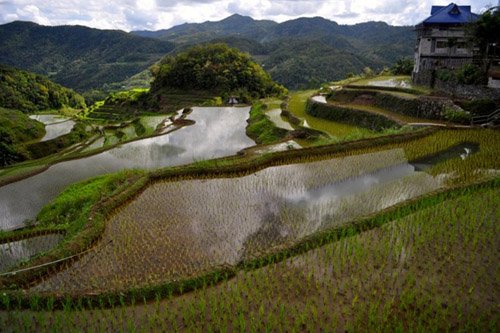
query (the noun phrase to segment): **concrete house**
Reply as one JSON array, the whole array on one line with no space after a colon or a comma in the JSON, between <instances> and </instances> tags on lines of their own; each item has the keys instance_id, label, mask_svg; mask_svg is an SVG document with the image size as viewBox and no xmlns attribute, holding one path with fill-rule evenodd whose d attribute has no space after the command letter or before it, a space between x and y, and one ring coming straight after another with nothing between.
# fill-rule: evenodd
<instances>
[{"instance_id":1,"label":"concrete house","mask_svg":"<svg viewBox=\"0 0 500 333\"><path fill-rule=\"evenodd\" d=\"M414 83L428 85L433 85L435 80L436 70L445 68L452 69L458 68L473 61L473 50L466 42L465 27L468 23L475 22L480 16L471 12L471 6L460 6L453 3L446 6L432 6L431 12L431 16L420 23L416 26L417 37L417 41L415 49L415 64L412 77Z\"/></svg>"}]
</instances>

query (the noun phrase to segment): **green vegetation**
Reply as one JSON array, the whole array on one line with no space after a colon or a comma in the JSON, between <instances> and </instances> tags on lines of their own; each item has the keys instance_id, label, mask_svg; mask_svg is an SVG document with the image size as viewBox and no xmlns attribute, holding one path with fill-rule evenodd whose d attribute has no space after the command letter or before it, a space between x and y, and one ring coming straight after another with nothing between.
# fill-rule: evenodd
<instances>
[{"instance_id":1,"label":"green vegetation","mask_svg":"<svg viewBox=\"0 0 500 333\"><path fill-rule=\"evenodd\" d=\"M423 96L413 95L408 93L394 92L397 88L377 87L351 85L346 89L334 90L329 94L328 99L338 103L357 104L366 104L371 105L399 114L422 119L454 121L460 123L468 123L470 119L470 115L450 100L445 98L435 98L427 96Z\"/></svg>"},{"instance_id":2,"label":"green vegetation","mask_svg":"<svg viewBox=\"0 0 500 333\"><path fill-rule=\"evenodd\" d=\"M306 112L307 102L310 97L316 92L312 90L304 91L292 92L290 95L290 99L288 102L288 110L295 116L304 120L304 125L327 134L335 141L353 140L361 138L374 133L367 129L361 127L314 117L310 115Z\"/></svg>"},{"instance_id":3,"label":"green vegetation","mask_svg":"<svg viewBox=\"0 0 500 333\"><path fill-rule=\"evenodd\" d=\"M284 331L344 330L355 331L407 331L452 330L496 331L498 327L496 316L495 265L498 259L496 242L498 213L491 208L500 205L498 186L461 191L452 196L435 197L431 204L418 206L399 217L397 211L385 217L386 224L376 229L359 233L348 231L321 247L258 269L246 271L236 275L219 273L220 285L212 285L205 280L196 290L181 297L168 296L164 302L159 298L143 306L140 296L135 299L136 306L123 306L118 298L108 310L100 309L97 301L93 311L72 311L68 309L55 312L11 311L9 316L1 315L5 327L29 327L34 330L79 330L83 325L90 330L113 331L122 329L124 324L136 330L195 331L225 330ZM101 304L107 304L108 299L102 299Z\"/></svg>"},{"instance_id":4,"label":"green vegetation","mask_svg":"<svg viewBox=\"0 0 500 333\"><path fill-rule=\"evenodd\" d=\"M237 15L221 21L198 24L187 24L156 32L134 32L130 34L119 31L100 30L77 26L47 27L28 22L14 22L0 26L0 63L2 63L43 74L58 83L75 89L86 97L88 104L104 99L109 92L148 87L150 77L143 71L167 54L173 54L193 45L203 43L223 43L248 53L269 72L273 79L290 89L318 87L321 83L341 79L351 73L359 73L366 67L373 68L377 72L391 65L401 58L411 56L415 37L411 27L394 27L381 22L370 22L348 26L320 18L302 18L279 24L271 21L259 21Z\"/></svg>"},{"instance_id":5,"label":"green vegetation","mask_svg":"<svg viewBox=\"0 0 500 333\"><path fill-rule=\"evenodd\" d=\"M170 29L153 32L134 32L139 35L171 41L181 45L190 45L202 43L225 43L242 51L250 53L271 75L273 79L290 89L318 88L321 83L344 78L350 73L360 73L366 67L374 68L377 73L386 66L390 66L399 58L411 56L415 37L411 27L394 27L381 22L370 22L348 26L338 24L320 17L310 18L301 18L284 22L279 24L271 21L258 21L248 17L234 15L218 22L208 22L200 24L187 24Z\"/></svg>"},{"instance_id":6,"label":"green vegetation","mask_svg":"<svg viewBox=\"0 0 500 333\"><path fill-rule=\"evenodd\" d=\"M246 131L247 135L254 140L257 144L268 144L276 142L281 140L288 135L289 131L276 127L272 122L265 114L265 110L267 109L267 105L258 103L253 105L251 109L249 119L247 120L248 124Z\"/></svg>"},{"instance_id":7,"label":"green vegetation","mask_svg":"<svg viewBox=\"0 0 500 333\"><path fill-rule=\"evenodd\" d=\"M496 109L500 107L500 103L498 100L497 102L490 100L481 100L461 101L459 102L460 106L465 110L471 113L472 116L488 115L495 111Z\"/></svg>"},{"instance_id":8,"label":"green vegetation","mask_svg":"<svg viewBox=\"0 0 500 333\"><path fill-rule=\"evenodd\" d=\"M23 144L27 143L34 140L39 139L45 134L44 125L37 121L31 119L26 115L20 111L5 109L0 107L0 166L4 166L24 160L28 157L27 151L23 148Z\"/></svg>"},{"instance_id":9,"label":"green vegetation","mask_svg":"<svg viewBox=\"0 0 500 333\"><path fill-rule=\"evenodd\" d=\"M63 260L53 265L43 266L48 263L80 254L93 245L101 236L104 231L106 216L115 208L126 201L132 195L146 184L147 178L142 177L142 173L138 171L126 171L118 173L99 177L71 186L50 204L44 207L37 218L39 224L27 233L36 235L41 232L65 232L64 242L44 254L22 264L18 268L41 266L40 267L14 275L4 277L0 277L0 285L3 289L24 286L38 280L51 271L71 262ZM0 234L1 239L13 239L17 234L11 232L4 235Z\"/></svg>"},{"instance_id":10,"label":"green vegetation","mask_svg":"<svg viewBox=\"0 0 500 333\"><path fill-rule=\"evenodd\" d=\"M157 67L153 67L154 80L151 87L153 93L161 89L179 89L211 91L225 99L234 94L240 101L248 102L256 98L261 98L269 96L279 96L286 93L285 89L272 81L269 75L247 55L230 48L223 44L213 44L215 45L199 46L191 49L174 57L167 57L161 60Z\"/></svg>"},{"instance_id":11,"label":"green vegetation","mask_svg":"<svg viewBox=\"0 0 500 333\"><path fill-rule=\"evenodd\" d=\"M175 47L172 43L134 36L122 31L103 30L93 29L81 26L59 26L55 27L43 26L28 22L21 22L17 21L0 26L0 48L3 52L0 56L0 63L6 64L45 75L55 82L82 92L95 88L104 89L104 85L123 81L144 70Z\"/></svg>"},{"instance_id":12,"label":"green vegetation","mask_svg":"<svg viewBox=\"0 0 500 333\"><path fill-rule=\"evenodd\" d=\"M374 131L380 131L385 129L396 128L400 126L398 123L384 116L361 110L352 110L354 109L327 103L321 103L309 100L307 107L306 112L312 116L333 121L346 123L351 125L358 126Z\"/></svg>"},{"instance_id":13,"label":"green vegetation","mask_svg":"<svg viewBox=\"0 0 500 333\"><path fill-rule=\"evenodd\" d=\"M493 50L489 49L494 45L498 46L500 42L500 38L497 31L500 31L500 15L498 9L491 11L487 11L482 14L476 22L470 24L468 32L470 43L479 47L479 50L484 59L492 54ZM486 67L487 68L489 64L485 63Z\"/></svg>"},{"instance_id":14,"label":"green vegetation","mask_svg":"<svg viewBox=\"0 0 500 333\"><path fill-rule=\"evenodd\" d=\"M453 82L461 84L470 85L478 85L485 84L487 78L486 73L483 69L476 65L472 64L466 64L454 70L450 69L441 69L437 71L437 78L445 82Z\"/></svg>"},{"instance_id":15,"label":"green vegetation","mask_svg":"<svg viewBox=\"0 0 500 333\"><path fill-rule=\"evenodd\" d=\"M82 109L86 107L83 97L71 90L54 83L42 76L2 65L0 63L0 107L16 109L26 113L37 111L46 110L59 109L68 107L76 109Z\"/></svg>"},{"instance_id":16,"label":"green vegetation","mask_svg":"<svg viewBox=\"0 0 500 333\"><path fill-rule=\"evenodd\" d=\"M94 134L92 131L87 131L87 124L83 122L78 122L72 129L70 133L60 136L51 140L32 143L26 146L28 152L31 159L37 159L45 157L59 152L75 144L80 143L89 138Z\"/></svg>"},{"instance_id":17,"label":"green vegetation","mask_svg":"<svg viewBox=\"0 0 500 333\"><path fill-rule=\"evenodd\" d=\"M427 172L431 175L435 176L447 174L453 176L445 182L446 186L464 185L474 183L492 177L487 171L495 168L498 164L499 148L490 143L498 139L498 133L494 131L481 130L455 131L447 131L441 130L430 132L418 132L337 145L276 153L250 158L229 158L226 162L196 165L184 167L168 168L164 170L151 172L148 177L132 175L117 178L126 190L122 192L113 187L103 189L92 185L91 193L108 193L112 191L119 199L112 197L107 201L110 205L99 203L90 208L91 216L86 215L81 221L88 221L84 231L88 228L91 233L92 237L84 239L94 239L102 233L102 224L96 225L97 221L102 221L94 216L104 217L118 204L134 195L138 189L142 189L149 179L179 180L179 178L191 180L195 178L199 179L234 176L250 173L270 165L277 165L335 158L365 154L368 159L373 152L396 151L403 149L406 156L410 161L417 160L435 153L443 151L462 142L476 142L480 148L478 152L471 155L464 161L460 158L449 159L432 166ZM62 224L76 219L72 214L79 214L73 207L79 207L83 204L73 195L69 195L62 202L74 200L77 204L67 206L56 201L55 205L63 208L54 210L73 217L68 219L62 218ZM352 172L358 167L370 166L376 169L376 165L371 162L347 166L347 171ZM13 277L9 279L16 279L15 285L21 282L17 279L30 280L30 274L26 275ZM173 182L173 186L177 188L176 193L180 193L184 187L183 183ZM77 185L70 190L74 193L87 192L77 188L91 183L85 183L81 185ZM103 242L102 246L105 251L113 250L114 246ZM124 232L113 229L109 236L114 237ZM148 293L157 289L153 285L142 290ZM175 283L177 292L182 292L183 287ZM140 242L134 241L134 248L141 248ZM56 215L48 213L49 220L53 220ZM89 195L89 203L95 200L95 196ZM334 168L329 167L325 170L340 170L338 167ZM380 159L384 164L391 161L386 159ZM64 245L71 248L70 242ZM167 289L173 287L169 282ZM349 159L344 159L345 163L349 163ZM190 200L182 204L191 204ZM86 208L84 215L89 212ZM43 261L45 256L38 259ZM157 279L151 276L152 281ZM103 184L107 182L104 178Z\"/></svg>"},{"instance_id":18,"label":"green vegetation","mask_svg":"<svg viewBox=\"0 0 500 333\"><path fill-rule=\"evenodd\" d=\"M391 70L392 74L397 75L411 75L414 65L414 61L410 58L399 58L391 68Z\"/></svg>"}]
</instances>

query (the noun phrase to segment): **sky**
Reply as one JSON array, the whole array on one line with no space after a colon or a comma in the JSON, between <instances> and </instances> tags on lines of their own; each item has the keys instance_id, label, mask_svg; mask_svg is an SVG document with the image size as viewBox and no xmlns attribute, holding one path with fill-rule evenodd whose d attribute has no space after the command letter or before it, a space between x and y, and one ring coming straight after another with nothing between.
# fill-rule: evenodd
<instances>
[{"instance_id":1,"label":"sky","mask_svg":"<svg viewBox=\"0 0 500 333\"><path fill-rule=\"evenodd\" d=\"M31 21L44 25L82 25L100 29L139 30L153 30L166 29L182 23L198 23L208 21L217 21L236 13L258 19L267 19L280 22L300 17L308 17L321 16L345 25L369 21L383 21L393 25L414 25L429 16L431 5L447 5L452 1L432 0L264 0L70 0L0 0L0 24L8 23L16 20ZM454 0L458 5L471 5L474 13L481 13L487 8L500 4L498 0Z\"/></svg>"}]
</instances>

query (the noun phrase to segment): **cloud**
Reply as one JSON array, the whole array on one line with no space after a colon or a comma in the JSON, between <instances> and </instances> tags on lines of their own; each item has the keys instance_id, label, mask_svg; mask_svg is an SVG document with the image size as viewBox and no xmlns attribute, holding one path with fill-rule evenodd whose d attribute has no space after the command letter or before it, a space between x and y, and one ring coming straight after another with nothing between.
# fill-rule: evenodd
<instances>
[{"instance_id":1,"label":"cloud","mask_svg":"<svg viewBox=\"0 0 500 333\"><path fill-rule=\"evenodd\" d=\"M199 22L220 20L235 13L250 16L256 19L270 19L279 22L300 17L322 16L342 24L351 24L368 21L383 21L395 25L414 25L429 16L431 6L435 4L447 5L450 1L422 0L303 0L112 0L0 0L0 25L15 20L26 20L48 25L77 24L106 29L137 30L151 30L164 29L187 22ZM454 0L459 4L471 4L474 12L482 12L487 7L495 4L496 0Z\"/></svg>"}]
</instances>

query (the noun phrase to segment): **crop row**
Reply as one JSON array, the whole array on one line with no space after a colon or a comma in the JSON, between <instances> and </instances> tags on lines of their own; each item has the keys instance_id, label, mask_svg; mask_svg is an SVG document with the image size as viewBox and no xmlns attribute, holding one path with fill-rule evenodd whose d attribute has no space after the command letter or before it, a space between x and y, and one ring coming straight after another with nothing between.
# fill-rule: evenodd
<instances>
[{"instance_id":1,"label":"crop row","mask_svg":"<svg viewBox=\"0 0 500 333\"><path fill-rule=\"evenodd\" d=\"M109 222L101 242L94 250L67 269L50 277L35 287L33 291L52 292L56 291L73 294L118 291L161 284L166 282L187 279L227 265L235 267L239 262L265 255L276 250L289 247L298 241L315 233L341 226L350 221L446 186L453 185L458 181L474 182L491 176L491 169L498 166L498 147L491 148L471 131L465 138L482 142L479 152L466 157L454 156L432 166L425 172L415 172L413 166L405 162L405 156L422 157L418 152L412 151L422 144L412 142L395 146L390 150L316 162L272 167L244 177L223 179L197 179L153 184L128 205L119 210ZM427 141L427 148L445 148L447 143L437 142L432 146L432 136ZM457 138L449 142L460 142L465 131L455 131ZM437 150L428 150L426 154L435 154Z\"/></svg>"},{"instance_id":2,"label":"crop row","mask_svg":"<svg viewBox=\"0 0 500 333\"><path fill-rule=\"evenodd\" d=\"M499 241L499 222L500 190L495 187L473 192L386 224L379 228L336 241L281 262L251 271L242 271L233 278L214 286L206 285L188 294L134 306L125 306L118 303L108 310L97 306L91 310L64 310L52 312L13 311L0 313L0 326L12 330L39 331L55 330L146 331L150 330L173 331L317 331L400 331L498 331L497 312L498 289L496 285Z\"/></svg>"}]
</instances>

